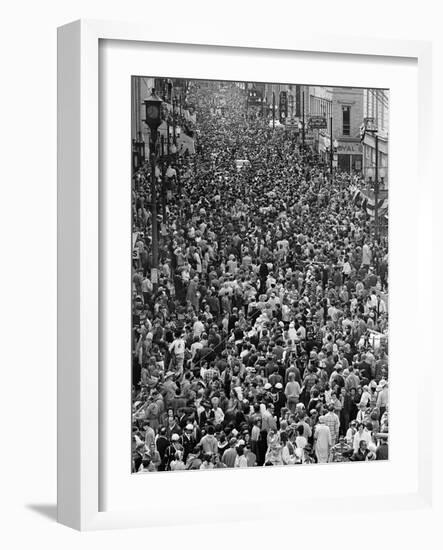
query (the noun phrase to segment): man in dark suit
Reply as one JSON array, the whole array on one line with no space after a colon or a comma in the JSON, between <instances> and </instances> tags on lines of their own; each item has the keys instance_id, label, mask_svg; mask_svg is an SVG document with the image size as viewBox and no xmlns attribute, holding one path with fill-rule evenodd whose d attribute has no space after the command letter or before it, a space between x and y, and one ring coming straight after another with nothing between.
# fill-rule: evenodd
<instances>
[{"instance_id":1,"label":"man in dark suit","mask_svg":"<svg viewBox=\"0 0 443 550\"><path fill-rule=\"evenodd\" d=\"M194 426L191 424L186 424L184 432L181 438L181 443L183 447L184 456L183 457L183 461L186 463L188 456L194 449L197 443L196 438L194 434Z\"/></svg>"}]
</instances>

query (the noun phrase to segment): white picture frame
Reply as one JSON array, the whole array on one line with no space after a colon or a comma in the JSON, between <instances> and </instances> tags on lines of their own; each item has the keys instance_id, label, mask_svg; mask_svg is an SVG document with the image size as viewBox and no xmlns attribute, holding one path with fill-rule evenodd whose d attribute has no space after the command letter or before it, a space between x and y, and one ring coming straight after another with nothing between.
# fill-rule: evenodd
<instances>
[{"instance_id":1,"label":"white picture frame","mask_svg":"<svg viewBox=\"0 0 443 550\"><path fill-rule=\"evenodd\" d=\"M58 522L80 530L138 527L211 520L211 515L205 512L205 502L188 507L191 512L179 515L173 505L168 516L149 507L135 507L124 498L118 508L103 511L99 484L104 482L102 471L102 415L105 410L101 407L100 304L102 297L100 283L101 243L99 213L102 207L99 181L100 135L99 116L101 108L99 97L100 41L125 41L130 46L139 43L156 44L168 42L164 29L134 24L98 21L78 21L59 28L58 34L58 347ZM418 111L419 204L422 238L431 236L432 200L426 194L431 184L429 159L431 127L431 45L426 42L319 36L297 32L297 37L253 37L253 33L245 33L241 36L228 36L222 31L207 37L203 28L200 33L193 34L192 43L200 48L229 48L231 52L251 50L272 51L279 55L294 51L321 55L326 52L342 56L386 57L394 60L413 59L418 69L418 102L414 107ZM366 496L362 505L369 513L373 508L394 509L429 507L432 501L431 426L426 424L417 429L417 467L413 472L415 489L406 494L386 493L381 503L379 495ZM255 506L250 517L259 520L265 516L265 501L276 498L270 489ZM184 28L170 36L169 43L189 45L189 37ZM329 503L340 502L344 509L352 510L355 500L325 495ZM235 521L238 510L233 506L232 510L225 510L213 520ZM189 479L176 477L183 490L195 483L195 474L189 474ZM428 384L432 374L432 361L423 361L424 378ZM304 505L321 503L321 497L304 495L301 501ZM424 388L420 386L417 391L418 405L424 408L426 400ZM432 248L423 247L421 260L432 262ZM417 309L425 316L429 313L417 299ZM196 520L190 516L195 510L202 511ZM271 484L270 473L261 472ZM234 475L246 475L242 472L228 472ZM417 273L418 283L423 274Z\"/></svg>"}]
</instances>

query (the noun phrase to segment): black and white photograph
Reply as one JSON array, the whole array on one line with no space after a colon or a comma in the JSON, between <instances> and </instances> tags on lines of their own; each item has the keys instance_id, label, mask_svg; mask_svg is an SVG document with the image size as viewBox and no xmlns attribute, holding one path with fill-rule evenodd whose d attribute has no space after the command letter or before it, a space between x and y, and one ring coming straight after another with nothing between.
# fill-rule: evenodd
<instances>
[{"instance_id":1,"label":"black and white photograph","mask_svg":"<svg viewBox=\"0 0 443 550\"><path fill-rule=\"evenodd\" d=\"M131 251L132 357L132 474L176 471L307 465L388 460L389 434L389 259L388 232L389 144L389 89L256 82L201 80L152 76L131 77L131 181L123 182L131 193Z\"/></svg>"}]
</instances>

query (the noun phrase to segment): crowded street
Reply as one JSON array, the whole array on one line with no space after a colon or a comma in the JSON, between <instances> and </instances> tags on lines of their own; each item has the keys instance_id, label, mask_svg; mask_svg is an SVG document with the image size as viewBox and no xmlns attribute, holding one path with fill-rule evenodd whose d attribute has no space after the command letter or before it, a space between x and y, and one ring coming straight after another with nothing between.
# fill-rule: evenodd
<instances>
[{"instance_id":1,"label":"crowded street","mask_svg":"<svg viewBox=\"0 0 443 550\"><path fill-rule=\"evenodd\" d=\"M286 106L279 98L267 101L263 92L259 108L249 98L248 87L241 83L188 81L180 88L180 105L162 96L162 117L157 142L143 137L148 125L140 117L138 123L147 151L133 162L132 206L132 473L163 471L272 466L387 460L389 426L387 181L378 189L379 173L369 179L356 153L363 146L349 142L350 157L339 141L334 152L331 125L330 152L320 145L329 138L329 131L309 130L304 111L295 124L293 115L278 116ZM370 210L375 192L375 214Z\"/></svg>"}]
</instances>

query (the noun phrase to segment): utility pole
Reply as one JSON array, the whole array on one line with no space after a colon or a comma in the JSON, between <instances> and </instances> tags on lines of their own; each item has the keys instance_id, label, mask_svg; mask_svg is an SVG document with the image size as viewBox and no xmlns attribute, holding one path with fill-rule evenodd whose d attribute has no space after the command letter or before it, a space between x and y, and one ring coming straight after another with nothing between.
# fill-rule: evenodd
<instances>
[{"instance_id":1,"label":"utility pole","mask_svg":"<svg viewBox=\"0 0 443 550\"><path fill-rule=\"evenodd\" d=\"M170 148L170 129L169 120L167 120L167 152L168 160L169 162Z\"/></svg>"},{"instance_id":2,"label":"utility pole","mask_svg":"<svg viewBox=\"0 0 443 550\"><path fill-rule=\"evenodd\" d=\"M158 257L158 232L157 209L156 177L156 156L157 134L157 128L151 128L151 144L150 148L151 154L151 206L152 228L152 271L155 273L153 283L154 293L157 289Z\"/></svg>"},{"instance_id":3,"label":"utility pole","mask_svg":"<svg viewBox=\"0 0 443 550\"><path fill-rule=\"evenodd\" d=\"M166 224L166 188L165 175L166 171L165 166L165 144L164 135L162 135L161 138L161 144L162 166L162 218L163 224Z\"/></svg>"},{"instance_id":4,"label":"utility pole","mask_svg":"<svg viewBox=\"0 0 443 550\"><path fill-rule=\"evenodd\" d=\"M272 122L273 126L273 130L275 130L275 92L273 91L272 99L273 101L272 112L273 120Z\"/></svg>"},{"instance_id":5,"label":"utility pole","mask_svg":"<svg viewBox=\"0 0 443 550\"><path fill-rule=\"evenodd\" d=\"M176 145L177 145L176 138L176 105L177 101L175 97L173 100L173 144Z\"/></svg>"},{"instance_id":6,"label":"utility pole","mask_svg":"<svg viewBox=\"0 0 443 550\"><path fill-rule=\"evenodd\" d=\"M305 149L305 93L303 89L302 94L302 138L303 152Z\"/></svg>"},{"instance_id":7,"label":"utility pole","mask_svg":"<svg viewBox=\"0 0 443 550\"><path fill-rule=\"evenodd\" d=\"M158 237L157 200L156 163L158 156L157 146L158 128L162 123L161 112L162 100L156 94L153 88L151 95L143 101L145 108L145 117L144 121L150 129L150 157L151 179L150 185L151 203L152 231L152 255L151 278L154 292L156 292L158 287L158 252L159 248Z\"/></svg>"},{"instance_id":8,"label":"utility pole","mask_svg":"<svg viewBox=\"0 0 443 550\"><path fill-rule=\"evenodd\" d=\"M333 127L333 119L331 115L330 120L330 170L331 186L333 182L333 130L332 125Z\"/></svg>"},{"instance_id":9,"label":"utility pole","mask_svg":"<svg viewBox=\"0 0 443 550\"><path fill-rule=\"evenodd\" d=\"M375 202L374 214L375 230L375 239L378 240L379 226L378 212L379 192L379 174L378 176L379 166L378 164L379 160L379 154L378 133L375 133L375 184L374 188Z\"/></svg>"},{"instance_id":10,"label":"utility pole","mask_svg":"<svg viewBox=\"0 0 443 550\"><path fill-rule=\"evenodd\" d=\"M249 110L249 95L248 84L247 82L243 83L245 84L246 100L246 120L248 120Z\"/></svg>"}]
</instances>

